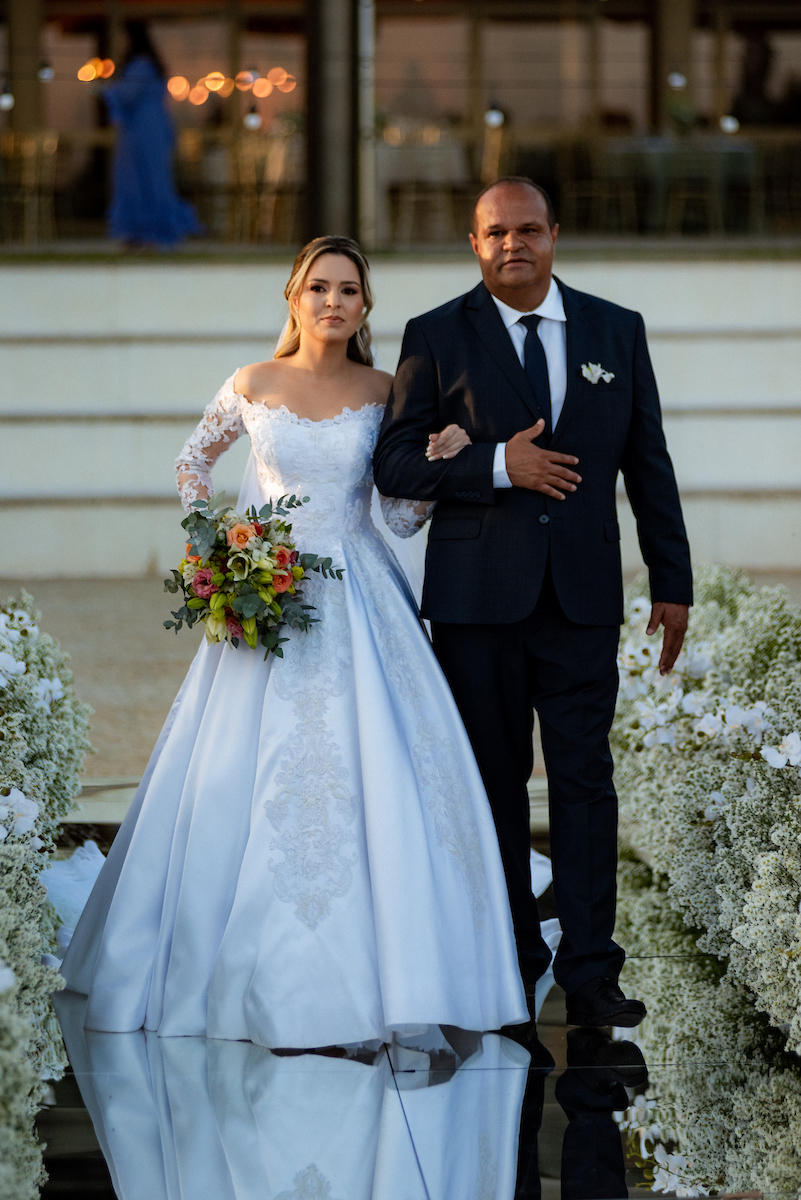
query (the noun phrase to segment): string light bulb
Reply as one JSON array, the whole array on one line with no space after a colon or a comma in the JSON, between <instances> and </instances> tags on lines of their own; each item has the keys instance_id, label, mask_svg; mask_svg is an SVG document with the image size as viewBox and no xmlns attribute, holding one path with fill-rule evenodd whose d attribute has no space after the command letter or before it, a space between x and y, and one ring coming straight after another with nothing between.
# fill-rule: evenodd
<instances>
[{"instance_id":1,"label":"string light bulb","mask_svg":"<svg viewBox=\"0 0 801 1200\"><path fill-rule=\"evenodd\" d=\"M191 89L189 82L185 77L178 75L170 78L167 82L167 87L170 94L176 101L183 101L188 97Z\"/></svg>"}]
</instances>

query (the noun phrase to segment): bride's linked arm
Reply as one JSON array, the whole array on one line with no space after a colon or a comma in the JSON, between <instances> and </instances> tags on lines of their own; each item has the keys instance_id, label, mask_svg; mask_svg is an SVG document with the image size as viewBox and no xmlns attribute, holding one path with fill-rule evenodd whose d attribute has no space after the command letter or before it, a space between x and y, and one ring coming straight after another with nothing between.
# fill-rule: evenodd
<instances>
[{"instance_id":1,"label":"bride's linked arm","mask_svg":"<svg viewBox=\"0 0 801 1200\"><path fill-rule=\"evenodd\" d=\"M392 533L401 538L407 538L412 536L422 528L431 515L435 506L435 502L418 502L411 500L393 498L380 495L381 510L384 520Z\"/></svg>"},{"instance_id":2,"label":"bride's linked arm","mask_svg":"<svg viewBox=\"0 0 801 1200\"><path fill-rule=\"evenodd\" d=\"M175 463L179 493L184 508L189 512L196 500L205 499L212 493L211 470L218 457L245 432L239 409L240 399L233 390L233 378L226 382L206 409L200 422L187 440Z\"/></svg>"},{"instance_id":3,"label":"bride's linked arm","mask_svg":"<svg viewBox=\"0 0 801 1200\"><path fill-rule=\"evenodd\" d=\"M406 538L412 536L420 530L433 513L437 501L417 501L393 498L380 495L382 516L390 529L397 537ZM456 425L450 425L440 433L430 435L426 455L429 461L454 458L464 447L471 444L471 439L464 429Z\"/></svg>"}]
</instances>

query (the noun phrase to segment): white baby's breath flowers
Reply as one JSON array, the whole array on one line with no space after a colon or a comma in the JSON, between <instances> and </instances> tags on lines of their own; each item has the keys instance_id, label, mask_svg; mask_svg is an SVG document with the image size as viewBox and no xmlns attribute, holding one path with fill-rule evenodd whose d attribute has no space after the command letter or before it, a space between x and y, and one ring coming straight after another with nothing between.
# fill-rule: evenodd
<instances>
[{"instance_id":1,"label":"white baby's breath flowers","mask_svg":"<svg viewBox=\"0 0 801 1200\"><path fill-rule=\"evenodd\" d=\"M23 594L22 599L0 606L0 708L2 712L0 744L0 1113L0 1192L13 1198L37 1195L41 1172L41 1148L35 1138L31 1119L39 1105L46 1079L60 1077L66 1062L58 1028L50 1008L49 995L62 984L59 975L41 960L54 949L55 921L39 877L53 850L53 838L60 820L72 809L87 743L88 709L74 699L67 660L51 637L41 632L30 608L31 600Z\"/></svg>"},{"instance_id":2,"label":"white baby's breath flowers","mask_svg":"<svg viewBox=\"0 0 801 1200\"><path fill-rule=\"evenodd\" d=\"M19 660L11 653L7 650L0 649L0 689L6 688L12 678L25 674L27 668L24 662Z\"/></svg>"},{"instance_id":3,"label":"white baby's breath flowers","mask_svg":"<svg viewBox=\"0 0 801 1200\"><path fill-rule=\"evenodd\" d=\"M787 735L777 747L770 747L762 746L761 755L770 766L776 769L781 769L788 765L798 767L801 763L801 736L796 730Z\"/></svg>"},{"instance_id":4,"label":"white baby's breath flowers","mask_svg":"<svg viewBox=\"0 0 801 1200\"><path fill-rule=\"evenodd\" d=\"M696 574L696 598L686 644L667 687L654 679L645 631L650 605L635 592L623 628L618 709L612 736L620 805L622 846L617 938L632 956L624 969L624 989L643 998L650 1013L635 1035L647 1058L674 1063L725 1063L729 1066L651 1072L655 1105L648 1115L649 1138L636 1138L649 1150L656 1188L699 1195L712 1191L796 1192L801 1172L801 617L781 589L757 589L741 576L722 568L702 568ZM628 1110L625 1125L632 1133L647 1123Z\"/></svg>"}]
</instances>

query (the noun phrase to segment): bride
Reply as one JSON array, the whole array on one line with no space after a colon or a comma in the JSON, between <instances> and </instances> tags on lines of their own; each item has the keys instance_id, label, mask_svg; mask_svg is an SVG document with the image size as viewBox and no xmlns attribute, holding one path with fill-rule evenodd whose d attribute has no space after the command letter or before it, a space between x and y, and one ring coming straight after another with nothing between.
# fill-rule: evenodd
<instances>
[{"instance_id":1,"label":"bride","mask_svg":"<svg viewBox=\"0 0 801 1200\"><path fill-rule=\"evenodd\" d=\"M73 936L62 969L69 989L87 995L86 1027L106 1031L153 1030L164 1036L197 1035L296 1049L391 1040L438 1024L483 1031L528 1021L500 855L488 801L456 707L421 624L402 571L371 518L372 455L392 377L373 368L367 319L372 303L368 266L356 243L340 236L313 240L297 257L286 291L290 322L273 360L242 368L224 383L176 462L184 507L210 494L213 462L243 433L250 435L258 482L256 504L291 492L311 499L292 516L295 542L345 568L343 580L311 575L303 593L320 619L309 634L290 630L283 660L231 644L202 645L176 698L132 804ZM381 506L393 532L406 537L423 525L433 506L385 499ZM430 439L429 456L452 456L469 440L455 425Z\"/></svg>"}]
</instances>

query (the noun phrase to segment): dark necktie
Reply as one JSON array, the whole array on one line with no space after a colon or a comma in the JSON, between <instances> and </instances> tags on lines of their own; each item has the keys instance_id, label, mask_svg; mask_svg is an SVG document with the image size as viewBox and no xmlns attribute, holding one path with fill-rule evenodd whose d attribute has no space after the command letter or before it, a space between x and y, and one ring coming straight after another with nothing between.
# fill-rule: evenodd
<instances>
[{"instance_id":1,"label":"dark necktie","mask_svg":"<svg viewBox=\"0 0 801 1200\"><path fill-rule=\"evenodd\" d=\"M546 424L546 433L550 436L552 432L550 384L546 356L537 331L541 317L537 315L528 315L520 318L519 322L527 329L524 347L524 368L542 416Z\"/></svg>"}]
</instances>

